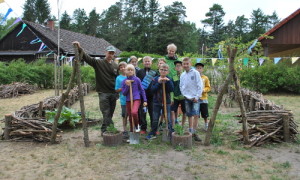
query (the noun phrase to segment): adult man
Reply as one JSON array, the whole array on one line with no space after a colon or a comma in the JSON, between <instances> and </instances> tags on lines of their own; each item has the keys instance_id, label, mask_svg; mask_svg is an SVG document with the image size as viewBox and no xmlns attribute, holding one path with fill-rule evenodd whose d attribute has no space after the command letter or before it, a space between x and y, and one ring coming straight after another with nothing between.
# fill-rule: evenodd
<instances>
[{"instance_id":1,"label":"adult man","mask_svg":"<svg viewBox=\"0 0 300 180\"><path fill-rule=\"evenodd\" d=\"M103 119L103 121L101 129L101 135L106 131L107 127L111 124L113 124L112 118L116 105L116 101L118 96L116 92L115 91L115 80L118 74L117 73L118 66L113 60L115 53L116 49L112 46L108 46L106 49L105 58L102 60L95 60L97 59L91 57L87 54L84 51L81 47L79 42L75 41L73 44L78 46L79 52L82 56L82 60L83 60L88 64L93 67L95 71L96 83L96 91L98 92L100 109L102 113Z\"/></svg>"},{"instance_id":2,"label":"adult man","mask_svg":"<svg viewBox=\"0 0 300 180\"><path fill-rule=\"evenodd\" d=\"M139 70L136 74L136 75L142 82L142 86L144 89L146 93L148 108L148 112L150 117L150 121L152 125L153 118L152 120L153 106L153 95L151 91L151 85L153 81L155 76L157 76L157 72L151 69L152 62L152 58L149 56L145 56L143 59L143 64L144 68ZM140 106L139 113L139 118L141 126L141 134L146 134L147 126L146 116L146 112L143 111L143 106Z\"/></svg>"}]
</instances>

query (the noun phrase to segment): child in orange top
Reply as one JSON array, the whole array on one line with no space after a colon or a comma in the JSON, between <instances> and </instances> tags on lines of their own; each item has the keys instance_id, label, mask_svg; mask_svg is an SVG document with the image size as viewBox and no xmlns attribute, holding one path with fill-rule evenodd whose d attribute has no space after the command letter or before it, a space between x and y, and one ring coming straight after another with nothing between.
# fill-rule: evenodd
<instances>
[{"instance_id":1,"label":"child in orange top","mask_svg":"<svg viewBox=\"0 0 300 180\"><path fill-rule=\"evenodd\" d=\"M204 64L200 63L196 63L195 67L200 74L201 78L203 82L204 88L202 93L202 97L200 99L200 105L199 116L201 112L201 116L204 120L205 125L204 126L204 130L207 130L208 128L208 119L209 115L208 110L208 91L209 93L211 89L210 84L209 78L203 74L204 68Z\"/></svg>"}]
</instances>

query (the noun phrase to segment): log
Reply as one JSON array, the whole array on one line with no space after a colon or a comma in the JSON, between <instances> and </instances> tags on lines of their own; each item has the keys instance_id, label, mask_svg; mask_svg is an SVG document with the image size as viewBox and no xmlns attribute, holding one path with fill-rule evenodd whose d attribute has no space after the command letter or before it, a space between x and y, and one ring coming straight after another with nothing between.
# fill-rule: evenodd
<instances>
[{"instance_id":1,"label":"log","mask_svg":"<svg viewBox=\"0 0 300 180\"><path fill-rule=\"evenodd\" d=\"M43 101L40 101L39 106L38 116L41 118L43 114Z\"/></svg>"}]
</instances>

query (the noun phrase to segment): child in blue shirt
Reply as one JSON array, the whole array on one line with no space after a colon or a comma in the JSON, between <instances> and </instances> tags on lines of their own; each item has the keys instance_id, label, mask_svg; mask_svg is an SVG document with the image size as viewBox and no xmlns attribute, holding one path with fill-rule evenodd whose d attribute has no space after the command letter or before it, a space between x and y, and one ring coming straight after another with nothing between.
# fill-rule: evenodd
<instances>
[{"instance_id":1,"label":"child in blue shirt","mask_svg":"<svg viewBox=\"0 0 300 180\"><path fill-rule=\"evenodd\" d=\"M115 87L116 92L119 92L121 108L122 112L121 114L123 121L123 135L124 137L128 137L127 126L127 121L126 104L126 95L125 97L122 93L122 81L126 79L127 78L125 73L125 69L127 65L127 63L125 62L120 62L118 65L118 69L120 74L118 77L117 75Z\"/></svg>"}]
</instances>

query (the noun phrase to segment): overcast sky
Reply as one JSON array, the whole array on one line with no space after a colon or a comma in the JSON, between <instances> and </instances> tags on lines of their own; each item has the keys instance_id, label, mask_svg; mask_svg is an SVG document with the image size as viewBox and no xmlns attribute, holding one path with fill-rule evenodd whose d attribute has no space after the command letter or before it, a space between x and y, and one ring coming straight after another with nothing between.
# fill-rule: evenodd
<instances>
[{"instance_id":1,"label":"overcast sky","mask_svg":"<svg viewBox=\"0 0 300 180\"><path fill-rule=\"evenodd\" d=\"M182 2L186 8L186 12L187 16L186 20L196 23L198 28L203 27L200 21L205 19L205 15L209 10L210 7L215 3L222 5L224 12L226 13L224 19L226 23L230 20L235 20L237 16L245 15L249 19L252 11L258 8L262 9L265 14L271 15L275 10L281 20L300 8L300 0L201 0L177 0ZM70 15L72 15L74 10L78 8L84 8L87 13L88 14L94 7L98 13L102 13L103 10L108 8L116 2L120 0L59 0L60 4L61 14L65 11ZM13 13L11 13L10 17L15 16L22 17L23 7L25 0L5 0L5 3L0 3L0 13L5 14L9 6L13 9ZM51 13L57 17L57 0L47 0L50 4L51 8ZM161 8L168 5L172 4L173 0L158 0Z\"/></svg>"}]
</instances>

